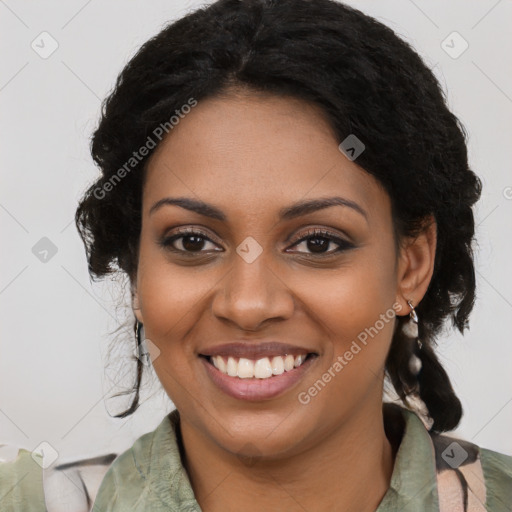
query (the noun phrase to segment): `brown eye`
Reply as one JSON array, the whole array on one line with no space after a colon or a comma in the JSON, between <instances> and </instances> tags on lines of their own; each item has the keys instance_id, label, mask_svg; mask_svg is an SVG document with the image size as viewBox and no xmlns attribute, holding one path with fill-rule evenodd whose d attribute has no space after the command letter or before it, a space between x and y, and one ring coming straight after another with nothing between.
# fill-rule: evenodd
<instances>
[{"instance_id":1,"label":"brown eye","mask_svg":"<svg viewBox=\"0 0 512 512\"><path fill-rule=\"evenodd\" d=\"M314 255L325 256L340 252L354 247L353 244L326 230L318 229L313 229L297 240L293 245L294 247L302 245L310 252L305 252L308 255ZM333 245L331 244L337 245L339 248L332 250L326 250ZM302 250L298 252L305 253Z\"/></svg>"},{"instance_id":2,"label":"brown eye","mask_svg":"<svg viewBox=\"0 0 512 512\"><path fill-rule=\"evenodd\" d=\"M181 230L170 236L165 237L160 243L161 246L172 251L189 254L218 251L216 244L204 233L196 229L189 229L185 230ZM209 248L207 245L211 244Z\"/></svg>"}]
</instances>

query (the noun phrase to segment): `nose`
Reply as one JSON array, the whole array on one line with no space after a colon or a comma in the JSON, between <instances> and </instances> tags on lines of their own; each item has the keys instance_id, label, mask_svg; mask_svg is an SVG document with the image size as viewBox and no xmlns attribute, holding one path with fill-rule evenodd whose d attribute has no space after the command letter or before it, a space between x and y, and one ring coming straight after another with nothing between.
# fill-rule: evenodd
<instances>
[{"instance_id":1,"label":"nose","mask_svg":"<svg viewBox=\"0 0 512 512\"><path fill-rule=\"evenodd\" d=\"M276 271L269 266L262 254L254 261L249 263L236 253L231 269L218 284L219 288L213 299L212 310L215 317L234 324L241 330L252 331L258 330L264 323L274 320L284 320L290 318L294 310L294 303L292 292Z\"/></svg>"}]
</instances>

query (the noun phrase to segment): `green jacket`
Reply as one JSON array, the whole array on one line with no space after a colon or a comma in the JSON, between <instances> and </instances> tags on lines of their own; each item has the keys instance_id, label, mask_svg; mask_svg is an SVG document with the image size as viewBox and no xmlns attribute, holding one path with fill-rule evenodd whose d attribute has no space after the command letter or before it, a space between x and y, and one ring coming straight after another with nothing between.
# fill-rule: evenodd
<instances>
[{"instance_id":1,"label":"green jacket","mask_svg":"<svg viewBox=\"0 0 512 512\"><path fill-rule=\"evenodd\" d=\"M464 490L460 485L461 477L469 484L466 498L470 511L512 512L512 457L479 447L471 443L446 436L431 436L417 414L401 407L389 406L402 420L403 432L396 458L390 486L376 512L445 512L456 512L464 501ZM155 430L139 437L130 448L119 455L110 466L102 481L94 503L93 512L170 512L192 512L201 510L196 500L187 474L182 464L175 430L179 422L179 413L175 410L164 418ZM5 512L46 512L40 465L33 460L29 451L21 449L16 461L0 463L0 511Z\"/></svg>"}]
</instances>

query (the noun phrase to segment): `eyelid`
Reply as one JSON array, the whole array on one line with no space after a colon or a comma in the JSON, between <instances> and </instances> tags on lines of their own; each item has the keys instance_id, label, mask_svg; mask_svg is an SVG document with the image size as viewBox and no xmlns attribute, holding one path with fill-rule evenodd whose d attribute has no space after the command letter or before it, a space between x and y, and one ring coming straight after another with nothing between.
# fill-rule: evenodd
<instances>
[{"instance_id":1,"label":"eyelid","mask_svg":"<svg viewBox=\"0 0 512 512\"><path fill-rule=\"evenodd\" d=\"M313 257L317 259L330 257L339 255L339 254L356 247L355 243L354 243L347 238L325 228L313 227L315 228L310 228L304 233L294 238L289 248L296 246L312 238L324 238L330 243L332 242L338 246L336 249L328 251L324 253L311 253L298 251L297 254L308 257L308 258Z\"/></svg>"},{"instance_id":2,"label":"eyelid","mask_svg":"<svg viewBox=\"0 0 512 512\"><path fill-rule=\"evenodd\" d=\"M314 256L318 258L332 256L355 247L356 245L352 242L348 236L339 234L327 228L318 226L309 228L294 237L288 237L285 242L288 248L293 247L310 239L316 237L325 239L336 244L339 248L323 253L312 253L297 251L297 254L309 256ZM173 248L173 242L189 234L198 235L206 241L219 246L221 243L217 242L204 230L200 227L196 226L189 226L187 227L178 227L175 232L169 235L164 235L159 242L162 247L169 250L186 255L196 256L216 252L221 252L224 250L215 250L191 252Z\"/></svg>"},{"instance_id":3,"label":"eyelid","mask_svg":"<svg viewBox=\"0 0 512 512\"><path fill-rule=\"evenodd\" d=\"M175 226L177 227L167 229L162 237L163 240L167 240L170 238L176 237L179 235L196 234L200 235L206 239L217 244L221 244L216 235L212 235L201 227L199 226L189 226L185 227L181 226ZM172 231L172 234L167 234Z\"/></svg>"},{"instance_id":4,"label":"eyelid","mask_svg":"<svg viewBox=\"0 0 512 512\"><path fill-rule=\"evenodd\" d=\"M286 243L291 243L294 245L312 236L325 237L335 240L339 240L345 243L354 245L349 236L345 234L340 234L337 232L332 231L328 228L324 227L317 227L308 228L300 234L296 236L287 238Z\"/></svg>"}]
</instances>

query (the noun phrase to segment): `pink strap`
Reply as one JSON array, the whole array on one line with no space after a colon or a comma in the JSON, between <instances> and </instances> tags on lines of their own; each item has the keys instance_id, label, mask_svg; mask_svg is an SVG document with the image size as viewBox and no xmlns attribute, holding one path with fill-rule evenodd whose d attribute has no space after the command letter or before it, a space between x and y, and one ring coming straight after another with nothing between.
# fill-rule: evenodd
<instances>
[{"instance_id":1,"label":"pink strap","mask_svg":"<svg viewBox=\"0 0 512 512\"><path fill-rule=\"evenodd\" d=\"M486 490L484 477L480 457L470 464L461 465L457 470L461 472L468 484L468 507L464 511L464 493L462 485L454 469L446 469L442 470L437 473L437 483L439 499L440 512L487 512L485 505L486 497Z\"/></svg>"}]
</instances>

